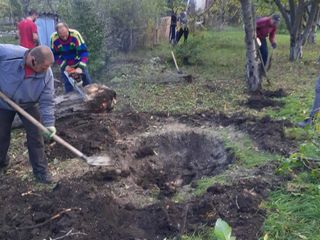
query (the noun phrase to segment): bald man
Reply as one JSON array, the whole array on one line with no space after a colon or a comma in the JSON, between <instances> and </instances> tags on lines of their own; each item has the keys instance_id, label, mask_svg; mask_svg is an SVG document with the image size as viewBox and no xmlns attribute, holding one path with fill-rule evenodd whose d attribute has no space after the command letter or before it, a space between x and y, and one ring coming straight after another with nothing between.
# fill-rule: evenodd
<instances>
[{"instance_id":1,"label":"bald man","mask_svg":"<svg viewBox=\"0 0 320 240\"><path fill-rule=\"evenodd\" d=\"M70 72L74 69L76 73L82 76L82 86L85 86L93 82L89 73L87 65L88 59L88 55L89 57L87 46L79 32L73 29L70 29L66 23L61 22L56 25L56 32L53 33L51 37L51 48L55 58L56 63L60 66L61 74L61 78L64 82L65 92L67 93L73 91L74 89L66 76L65 77L64 71Z\"/></svg>"},{"instance_id":2,"label":"bald man","mask_svg":"<svg viewBox=\"0 0 320 240\"><path fill-rule=\"evenodd\" d=\"M49 136L51 137L56 133L54 113L54 84L52 71L50 67L54 60L53 55L49 47L43 46L39 46L30 50L24 47L8 44L0 44L0 91L16 103L37 120L42 122L52 134ZM29 159L32 166L35 178L38 182L45 183L52 183L52 178L48 170L48 163L44 151L44 139L41 131L24 117L18 113L26 130ZM2 100L0 98L0 173L8 168L9 162L9 158L7 154L10 143L11 126L17 112Z\"/></svg>"}]
</instances>

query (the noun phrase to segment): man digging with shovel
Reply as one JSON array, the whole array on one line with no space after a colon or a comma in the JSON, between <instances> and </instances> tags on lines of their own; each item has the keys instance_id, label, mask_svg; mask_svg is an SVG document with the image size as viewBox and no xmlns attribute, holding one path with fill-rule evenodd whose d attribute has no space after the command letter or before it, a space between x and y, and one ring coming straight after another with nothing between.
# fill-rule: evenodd
<instances>
[{"instance_id":1,"label":"man digging with shovel","mask_svg":"<svg viewBox=\"0 0 320 240\"><path fill-rule=\"evenodd\" d=\"M263 17L259 18L256 22L256 30L257 36L260 42L259 46L259 54L261 58L264 70L265 75L267 73L266 72L269 68L271 58L268 58L268 50L267 37L269 37L269 40L273 49L275 49L277 46L275 39L276 30L279 25L280 21L280 16L277 14L275 14L270 17Z\"/></svg>"},{"instance_id":2,"label":"man digging with shovel","mask_svg":"<svg viewBox=\"0 0 320 240\"><path fill-rule=\"evenodd\" d=\"M32 116L39 121L40 119L50 133L48 137L52 137L56 134L54 111L54 83L52 71L50 67L54 60L53 55L49 47L43 46L39 46L29 50L23 47L7 44L0 44L0 94L1 92L0 102L0 172L4 171L9 166L9 159L7 154L10 143L11 126L17 111L8 105L4 100L7 96ZM37 181L41 183L50 183L53 181L48 169L48 162L45 156L44 149L44 142L41 130L22 115L18 113L26 130L29 159L33 169L33 173Z\"/></svg>"}]
</instances>

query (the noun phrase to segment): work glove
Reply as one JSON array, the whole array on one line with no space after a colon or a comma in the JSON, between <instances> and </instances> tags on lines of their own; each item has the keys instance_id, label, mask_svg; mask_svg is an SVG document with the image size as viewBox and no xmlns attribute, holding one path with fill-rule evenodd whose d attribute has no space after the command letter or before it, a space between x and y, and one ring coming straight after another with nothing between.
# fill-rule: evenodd
<instances>
[{"instance_id":1,"label":"work glove","mask_svg":"<svg viewBox=\"0 0 320 240\"><path fill-rule=\"evenodd\" d=\"M49 126L51 127L47 127L47 130L51 133L44 132L44 136L48 139L52 139L54 135L55 135L57 131L55 127L53 126Z\"/></svg>"},{"instance_id":2,"label":"work glove","mask_svg":"<svg viewBox=\"0 0 320 240\"><path fill-rule=\"evenodd\" d=\"M277 45L274 41L271 45L274 50L277 46Z\"/></svg>"}]
</instances>

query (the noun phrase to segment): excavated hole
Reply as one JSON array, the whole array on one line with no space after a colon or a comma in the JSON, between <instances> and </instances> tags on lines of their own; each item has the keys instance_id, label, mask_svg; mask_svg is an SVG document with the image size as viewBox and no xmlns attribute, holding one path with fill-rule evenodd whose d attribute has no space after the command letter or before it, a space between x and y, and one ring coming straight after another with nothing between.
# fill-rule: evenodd
<instances>
[{"instance_id":1,"label":"excavated hole","mask_svg":"<svg viewBox=\"0 0 320 240\"><path fill-rule=\"evenodd\" d=\"M213 176L225 169L234 160L234 156L230 149L226 149L222 141L211 133L190 131L184 131L180 132L171 132L160 135L148 136L140 140L137 150L135 152L135 158L138 163L134 164L131 168L133 174L137 176L136 183L146 189L154 187L155 184L164 195L170 195L176 192L177 188L189 184L194 180L199 179L205 176Z\"/></svg>"}]
</instances>

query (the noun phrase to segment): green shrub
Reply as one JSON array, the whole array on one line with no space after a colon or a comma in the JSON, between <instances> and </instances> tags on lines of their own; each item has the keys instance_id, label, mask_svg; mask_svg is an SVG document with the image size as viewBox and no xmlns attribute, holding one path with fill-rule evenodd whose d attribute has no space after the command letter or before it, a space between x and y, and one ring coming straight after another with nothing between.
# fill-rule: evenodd
<instances>
[{"instance_id":1,"label":"green shrub","mask_svg":"<svg viewBox=\"0 0 320 240\"><path fill-rule=\"evenodd\" d=\"M203 64L203 60L200 58L201 54L200 54L202 49L201 46L203 46L201 39L197 38L190 38L185 42L184 43L182 38L180 41L182 42L176 46L175 50L178 61L183 64L188 65L199 65Z\"/></svg>"}]
</instances>

